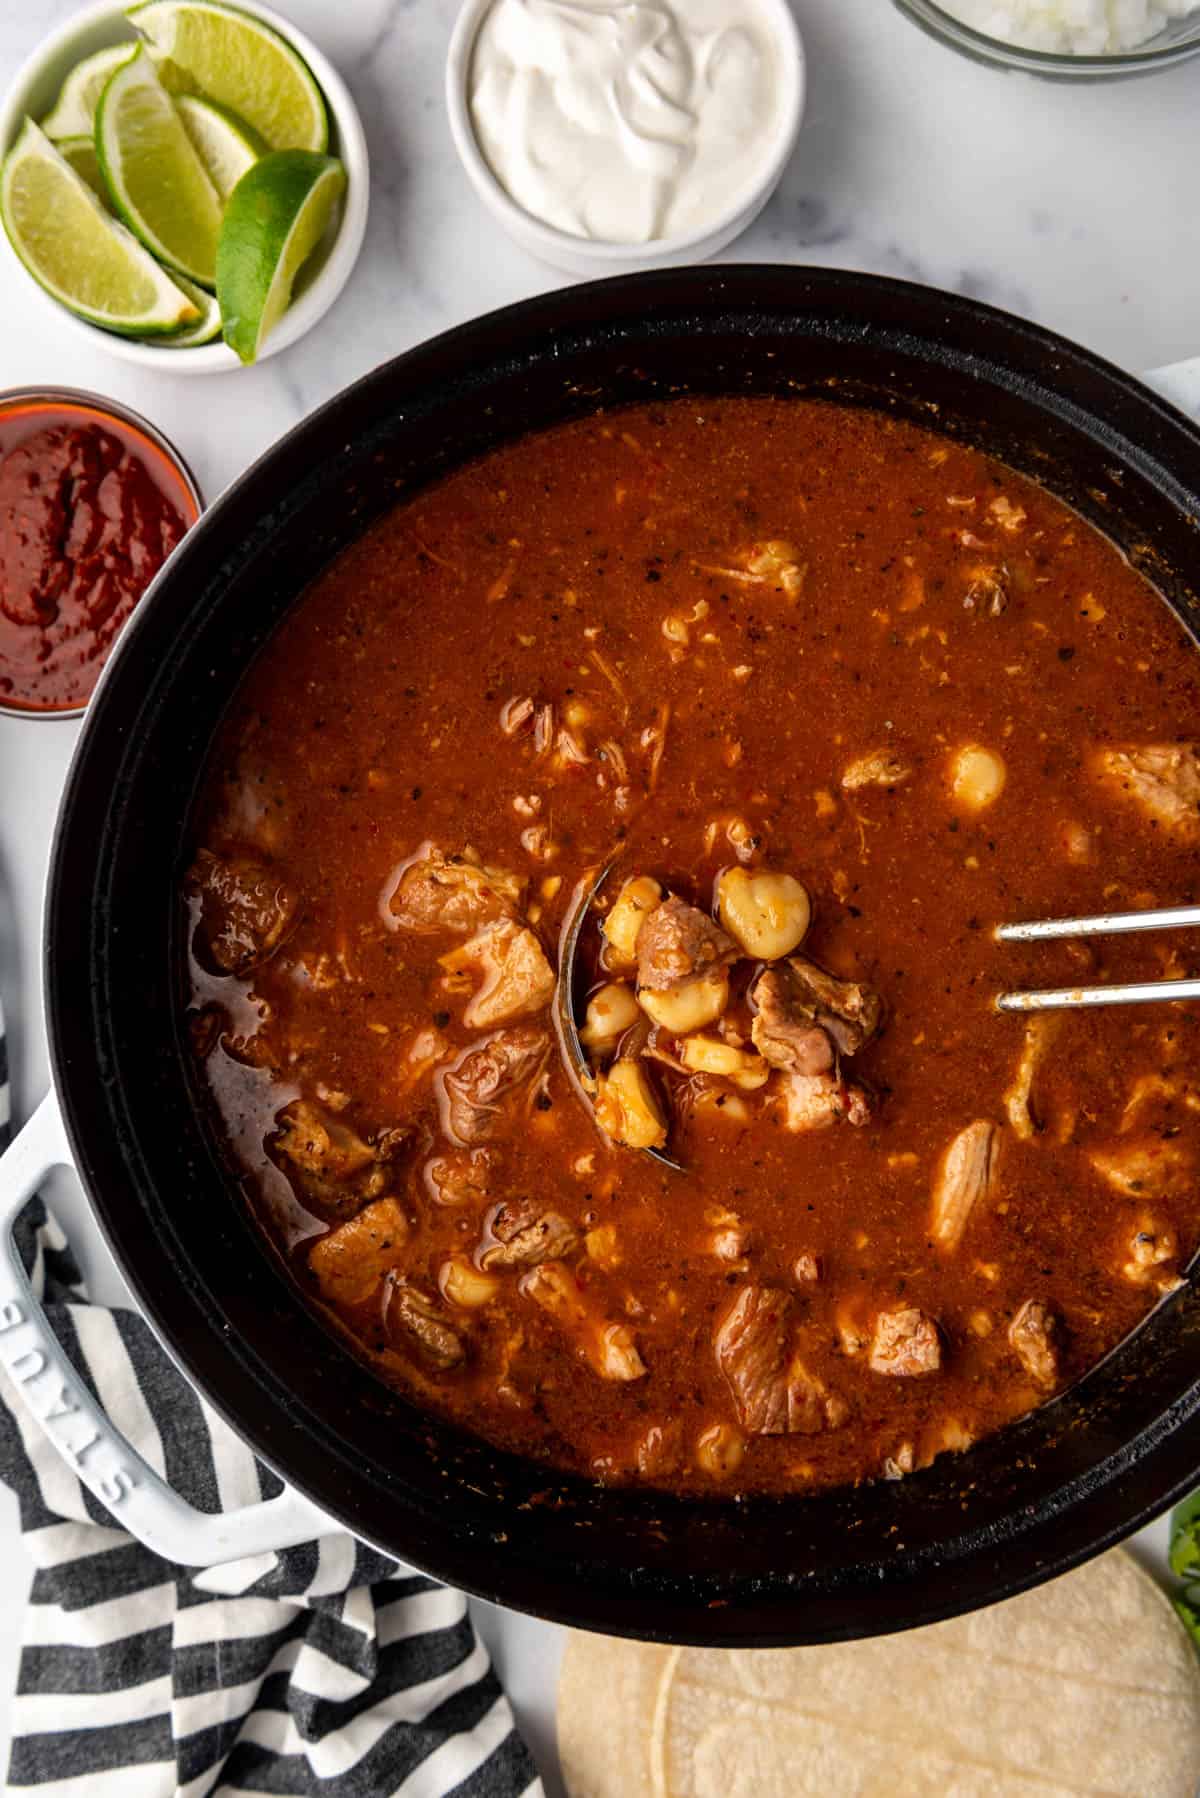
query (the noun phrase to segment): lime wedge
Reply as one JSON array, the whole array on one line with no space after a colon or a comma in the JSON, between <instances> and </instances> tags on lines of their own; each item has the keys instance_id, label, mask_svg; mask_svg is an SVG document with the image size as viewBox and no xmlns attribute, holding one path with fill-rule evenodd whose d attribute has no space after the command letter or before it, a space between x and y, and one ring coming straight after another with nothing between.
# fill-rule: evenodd
<instances>
[{"instance_id":1,"label":"lime wedge","mask_svg":"<svg viewBox=\"0 0 1200 1798\"><path fill-rule=\"evenodd\" d=\"M54 107L42 122L42 129L52 140L91 135L94 127L94 113L101 93L115 69L134 54L136 46L131 40L99 51L85 58L74 67L64 80Z\"/></svg>"},{"instance_id":2,"label":"lime wedge","mask_svg":"<svg viewBox=\"0 0 1200 1798\"><path fill-rule=\"evenodd\" d=\"M217 192L150 58L141 50L113 73L101 96L96 114L96 143L104 179L117 212L156 258L201 284L212 287L222 208Z\"/></svg>"},{"instance_id":3,"label":"lime wedge","mask_svg":"<svg viewBox=\"0 0 1200 1798\"><path fill-rule=\"evenodd\" d=\"M201 94L247 122L271 149L297 148L323 152L328 142L328 127L323 94L303 60L278 34L256 19L210 0L149 0L128 9L127 17L147 41L154 59L162 64L167 86Z\"/></svg>"},{"instance_id":4,"label":"lime wedge","mask_svg":"<svg viewBox=\"0 0 1200 1798\"><path fill-rule=\"evenodd\" d=\"M263 152L264 145L247 128L217 105L198 96L178 95L175 103L188 135L208 173L221 200L226 200L237 183Z\"/></svg>"},{"instance_id":5,"label":"lime wedge","mask_svg":"<svg viewBox=\"0 0 1200 1798\"><path fill-rule=\"evenodd\" d=\"M198 322L157 341L157 348L185 349L212 342L221 336L221 311L215 296L177 273L173 278L193 303L200 315Z\"/></svg>"},{"instance_id":6,"label":"lime wedge","mask_svg":"<svg viewBox=\"0 0 1200 1798\"><path fill-rule=\"evenodd\" d=\"M296 276L329 230L345 186L345 170L338 159L307 151L289 150L268 153L242 178L227 204L217 252L217 289L225 339L244 363L253 363L264 340L289 305Z\"/></svg>"},{"instance_id":7,"label":"lime wedge","mask_svg":"<svg viewBox=\"0 0 1200 1798\"><path fill-rule=\"evenodd\" d=\"M110 209L93 137L88 134L59 139L56 145L59 152L72 168L87 184L101 201L106 210Z\"/></svg>"},{"instance_id":8,"label":"lime wedge","mask_svg":"<svg viewBox=\"0 0 1200 1798\"><path fill-rule=\"evenodd\" d=\"M156 336L195 322L197 309L131 234L106 212L88 186L31 120L27 120L0 172L0 216L14 249L32 276L58 301L90 322L125 335Z\"/></svg>"}]
</instances>

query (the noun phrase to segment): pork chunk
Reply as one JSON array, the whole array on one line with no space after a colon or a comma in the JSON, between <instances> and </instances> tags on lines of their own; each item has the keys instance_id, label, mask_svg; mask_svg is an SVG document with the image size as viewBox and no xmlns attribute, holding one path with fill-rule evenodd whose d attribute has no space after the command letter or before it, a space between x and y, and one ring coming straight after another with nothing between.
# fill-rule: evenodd
<instances>
[{"instance_id":1,"label":"pork chunk","mask_svg":"<svg viewBox=\"0 0 1200 1798\"><path fill-rule=\"evenodd\" d=\"M777 1068L804 1076L822 1075L831 1071L836 1060L832 1039L814 1019L811 1007L806 1002L800 984L786 965L766 968L754 985L753 996L757 1011L752 1023L752 1040L763 1058Z\"/></svg>"},{"instance_id":2,"label":"pork chunk","mask_svg":"<svg viewBox=\"0 0 1200 1798\"><path fill-rule=\"evenodd\" d=\"M1010 576L1007 568L999 564L980 563L969 568L966 572L967 583L963 600L964 609L973 612L976 617L996 617L1002 615L1008 608Z\"/></svg>"},{"instance_id":3,"label":"pork chunk","mask_svg":"<svg viewBox=\"0 0 1200 1798\"><path fill-rule=\"evenodd\" d=\"M631 1330L623 1322L607 1320L582 1281L561 1262L551 1261L537 1265L521 1281L521 1290L551 1316L575 1346L578 1353L602 1379L627 1382L643 1377L647 1371Z\"/></svg>"},{"instance_id":4,"label":"pork chunk","mask_svg":"<svg viewBox=\"0 0 1200 1798\"><path fill-rule=\"evenodd\" d=\"M878 994L867 985L833 976L803 957L794 956L786 963L798 990L798 1003L809 1006L814 1021L828 1032L840 1054L850 1056L855 1054L877 1033L882 1017L882 1003Z\"/></svg>"},{"instance_id":5,"label":"pork chunk","mask_svg":"<svg viewBox=\"0 0 1200 1798\"><path fill-rule=\"evenodd\" d=\"M1150 1287L1162 1294L1174 1290L1180 1283L1176 1265L1178 1254L1178 1238L1170 1225L1151 1213L1144 1213L1138 1218L1137 1226L1128 1242L1128 1256L1121 1269L1124 1278L1132 1284Z\"/></svg>"},{"instance_id":6,"label":"pork chunk","mask_svg":"<svg viewBox=\"0 0 1200 1798\"><path fill-rule=\"evenodd\" d=\"M784 593L794 602L802 592L808 565L799 561L796 549L790 541L775 539L752 545L746 553L745 560L747 573L755 579Z\"/></svg>"},{"instance_id":7,"label":"pork chunk","mask_svg":"<svg viewBox=\"0 0 1200 1798\"><path fill-rule=\"evenodd\" d=\"M452 1142L463 1149L489 1139L499 1124L504 1102L542 1071L551 1043L547 1032L531 1025L519 1025L496 1032L478 1045L467 1048L452 1066L434 1076L443 1125Z\"/></svg>"},{"instance_id":8,"label":"pork chunk","mask_svg":"<svg viewBox=\"0 0 1200 1798\"><path fill-rule=\"evenodd\" d=\"M849 1415L849 1408L841 1397L831 1392L822 1380L808 1369L797 1355L791 1362L788 1381L788 1427L790 1433L810 1435L839 1427Z\"/></svg>"},{"instance_id":9,"label":"pork chunk","mask_svg":"<svg viewBox=\"0 0 1200 1798\"><path fill-rule=\"evenodd\" d=\"M706 1252L721 1260L732 1263L742 1261L749 1251L752 1239L750 1229L738 1214L725 1206L713 1205L706 1208L703 1220L708 1227L704 1239Z\"/></svg>"},{"instance_id":10,"label":"pork chunk","mask_svg":"<svg viewBox=\"0 0 1200 1798\"><path fill-rule=\"evenodd\" d=\"M782 1290L754 1285L743 1287L723 1316L714 1336L714 1348L718 1365L729 1386L742 1426L753 1433L780 1434L787 1431L788 1407L787 1369L791 1356L794 1310L790 1296Z\"/></svg>"},{"instance_id":11,"label":"pork chunk","mask_svg":"<svg viewBox=\"0 0 1200 1798\"><path fill-rule=\"evenodd\" d=\"M1194 744L1153 744L1129 748L1104 748L1095 753L1093 766L1100 783L1119 795L1134 802L1149 819L1188 842L1200 841L1200 752Z\"/></svg>"},{"instance_id":12,"label":"pork chunk","mask_svg":"<svg viewBox=\"0 0 1200 1798\"><path fill-rule=\"evenodd\" d=\"M703 912L676 897L670 897L659 904L644 918L637 936L636 947L639 986L654 991L669 991L696 977L727 965L738 957L739 949L732 939Z\"/></svg>"},{"instance_id":13,"label":"pork chunk","mask_svg":"<svg viewBox=\"0 0 1200 1798\"><path fill-rule=\"evenodd\" d=\"M386 1317L389 1330L397 1344L431 1372L442 1373L451 1371L462 1364L467 1354L463 1336L451 1325L439 1303L417 1287L397 1278L391 1282L386 1305Z\"/></svg>"},{"instance_id":14,"label":"pork chunk","mask_svg":"<svg viewBox=\"0 0 1200 1798\"><path fill-rule=\"evenodd\" d=\"M931 1234L940 1247L951 1250L957 1247L975 1206L986 1198L991 1188L997 1161L997 1127L988 1120L976 1120L959 1132L943 1155L935 1179L933 1194L933 1217Z\"/></svg>"},{"instance_id":15,"label":"pork chunk","mask_svg":"<svg viewBox=\"0 0 1200 1798\"><path fill-rule=\"evenodd\" d=\"M247 856L220 858L206 850L199 851L188 877L188 888L200 898L200 913L195 942L200 958L220 973L243 976L268 960L289 936L299 917L299 895L264 861Z\"/></svg>"},{"instance_id":16,"label":"pork chunk","mask_svg":"<svg viewBox=\"0 0 1200 1798\"><path fill-rule=\"evenodd\" d=\"M716 1361L730 1389L741 1426L749 1433L771 1435L790 1433L812 1434L842 1422L847 1408L800 1362L794 1347L795 1306L791 1295L779 1288L745 1285L722 1316L713 1339Z\"/></svg>"},{"instance_id":17,"label":"pork chunk","mask_svg":"<svg viewBox=\"0 0 1200 1798\"><path fill-rule=\"evenodd\" d=\"M278 1115L276 1132L265 1145L297 1189L317 1211L343 1218L353 1214L365 1201L381 1198L392 1183L391 1166L411 1143L413 1132L405 1125L383 1130L370 1143L324 1106L307 1099L292 1101Z\"/></svg>"},{"instance_id":18,"label":"pork chunk","mask_svg":"<svg viewBox=\"0 0 1200 1798\"><path fill-rule=\"evenodd\" d=\"M494 1152L486 1149L476 1149L472 1151L454 1151L433 1157L425 1163L423 1171L425 1187L436 1204L451 1207L472 1205L482 1207L489 1197L489 1183L494 1173Z\"/></svg>"},{"instance_id":19,"label":"pork chunk","mask_svg":"<svg viewBox=\"0 0 1200 1798\"><path fill-rule=\"evenodd\" d=\"M1032 1100L1034 1082L1061 1027L1062 1016L1052 1013L1041 1013L1032 1018L1026 1026L1022 1050L1013 1079L1003 1098L1010 1124L1018 1138L1024 1141L1032 1140L1041 1128L1041 1121L1035 1113Z\"/></svg>"},{"instance_id":20,"label":"pork chunk","mask_svg":"<svg viewBox=\"0 0 1200 1798\"><path fill-rule=\"evenodd\" d=\"M548 1260L563 1260L579 1247L580 1238L575 1226L559 1213L531 1199L518 1199L501 1203L488 1221L488 1236L479 1255L480 1264L489 1269L502 1266L532 1266Z\"/></svg>"},{"instance_id":21,"label":"pork chunk","mask_svg":"<svg viewBox=\"0 0 1200 1798\"><path fill-rule=\"evenodd\" d=\"M376 1161L376 1151L349 1126L313 1101L300 1099L289 1103L277 1118L278 1131L272 1143L274 1150L291 1164L299 1174L323 1182L348 1181Z\"/></svg>"},{"instance_id":22,"label":"pork chunk","mask_svg":"<svg viewBox=\"0 0 1200 1798\"><path fill-rule=\"evenodd\" d=\"M1121 1143L1108 1150L1094 1151L1090 1157L1092 1165L1116 1191L1124 1196L1145 1199L1160 1199L1184 1195L1194 1186L1196 1174L1194 1155L1184 1142L1175 1138L1148 1135Z\"/></svg>"},{"instance_id":23,"label":"pork chunk","mask_svg":"<svg viewBox=\"0 0 1200 1798\"><path fill-rule=\"evenodd\" d=\"M896 1377L922 1376L938 1371L941 1364L941 1344L936 1322L918 1309L908 1307L890 1311L883 1311L877 1316L869 1354L869 1367L876 1373Z\"/></svg>"},{"instance_id":24,"label":"pork chunk","mask_svg":"<svg viewBox=\"0 0 1200 1798\"><path fill-rule=\"evenodd\" d=\"M1030 1299L1022 1305L1013 1319L1008 1332L1008 1340L1031 1380L1043 1388L1051 1388L1058 1380L1058 1357L1053 1339L1058 1327L1057 1317L1042 1301Z\"/></svg>"},{"instance_id":25,"label":"pork chunk","mask_svg":"<svg viewBox=\"0 0 1200 1798\"><path fill-rule=\"evenodd\" d=\"M549 1003L554 991L554 975L538 939L532 930L508 918L488 926L459 948L440 958L440 966L452 973L467 971L481 981L463 1012L463 1021L471 1029L489 1029L541 1011Z\"/></svg>"},{"instance_id":26,"label":"pork chunk","mask_svg":"<svg viewBox=\"0 0 1200 1798\"><path fill-rule=\"evenodd\" d=\"M427 842L404 868L386 906L397 927L421 934L476 932L487 923L514 916L520 906L525 884L519 876L502 869L488 867L471 847L452 855Z\"/></svg>"},{"instance_id":27,"label":"pork chunk","mask_svg":"<svg viewBox=\"0 0 1200 1798\"><path fill-rule=\"evenodd\" d=\"M1200 1113L1200 1088L1190 1076L1179 1069L1165 1070L1155 1070L1138 1076L1131 1085L1119 1126L1119 1133L1126 1134L1134 1128L1143 1110L1157 1106L1164 1108L1169 1122L1171 1113L1179 1109Z\"/></svg>"},{"instance_id":28,"label":"pork chunk","mask_svg":"<svg viewBox=\"0 0 1200 1798\"><path fill-rule=\"evenodd\" d=\"M883 1012L878 994L863 984L838 978L796 955L783 964L766 969L756 982L752 994L758 1011L751 1031L755 1045L767 1060L789 1072L818 1075L833 1067L834 1051L851 1057L877 1032ZM829 1053L822 1049L819 1038L824 1035Z\"/></svg>"},{"instance_id":29,"label":"pork chunk","mask_svg":"<svg viewBox=\"0 0 1200 1798\"><path fill-rule=\"evenodd\" d=\"M790 1131L798 1133L828 1128L841 1120L860 1127L869 1122L871 1114L869 1096L861 1087L846 1082L835 1073L808 1075L796 1073L780 1077L779 1091L784 1107L784 1126Z\"/></svg>"},{"instance_id":30,"label":"pork chunk","mask_svg":"<svg viewBox=\"0 0 1200 1798\"><path fill-rule=\"evenodd\" d=\"M400 1262L410 1231L409 1220L395 1199L387 1197L367 1205L358 1215L321 1238L309 1252L308 1265L318 1282L323 1297L334 1303L358 1303L366 1300L384 1276Z\"/></svg>"}]
</instances>

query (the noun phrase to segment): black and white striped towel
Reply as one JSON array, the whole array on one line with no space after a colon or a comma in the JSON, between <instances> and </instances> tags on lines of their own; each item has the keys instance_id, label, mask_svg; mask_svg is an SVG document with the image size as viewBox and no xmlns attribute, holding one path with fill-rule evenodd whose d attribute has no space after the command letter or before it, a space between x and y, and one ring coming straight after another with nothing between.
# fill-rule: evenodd
<instances>
[{"instance_id":1,"label":"black and white striped towel","mask_svg":"<svg viewBox=\"0 0 1200 1798\"><path fill-rule=\"evenodd\" d=\"M0 1371L0 1477L17 1492L26 1544L35 1564L14 1707L9 1792L32 1788L45 1798L238 1798L262 1793L333 1798L539 1798L540 1781L459 1593L407 1573L342 1533L286 1551L199 1571L163 1562L119 1529L54 1450ZM280 1483L192 1392L135 1313L90 1305L63 1233L36 1198L22 1213L17 1238L33 1283L79 1372L138 1450L191 1502L205 1509L229 1508L274 1494ZM0 1018L0 1145L7 1136L8 1100L3 1023Z\"/></svg>"}]
</instances>

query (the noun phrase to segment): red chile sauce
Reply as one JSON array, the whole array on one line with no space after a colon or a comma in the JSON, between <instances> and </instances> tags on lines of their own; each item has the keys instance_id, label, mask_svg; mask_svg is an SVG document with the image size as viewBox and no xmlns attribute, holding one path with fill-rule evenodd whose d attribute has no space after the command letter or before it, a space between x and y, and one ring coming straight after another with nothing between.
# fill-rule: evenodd
<instances>
[{"instance_id":1,"label":"red chile sauce","mask_svg":"<svg viewBox=\"0 0 1200 1798\"><path fill-rule=\"evenodd\" d=\"M64 711L86 704L117 635L157 571L197 517L198 505L184 476L161 447L133 425L101 410L70 402L30 400L0 408L0 704L36 712Z\"/></svg>"}]
</instances>

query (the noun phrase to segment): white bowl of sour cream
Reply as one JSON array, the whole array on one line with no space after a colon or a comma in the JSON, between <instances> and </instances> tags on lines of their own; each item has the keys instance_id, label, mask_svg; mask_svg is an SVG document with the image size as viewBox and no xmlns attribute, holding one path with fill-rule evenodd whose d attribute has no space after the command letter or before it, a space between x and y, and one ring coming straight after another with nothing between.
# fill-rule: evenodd
<instances>
[{"instance_id":1,"label":"white bowl of sour cream","mask_svg":"<svg viewBox=\"0 0 1200 1798\"><path fill-rule=\"evenodd\" d=\"M466 172L483 201L518 243L545 261L575 274L599 275L692 262L716 254L752 222L776 188L794 147L805 107L805 63L802 42L788 0L465 0L452 35L447 64L447 103L452 134Z\"/></svg>"}]
</instances>

